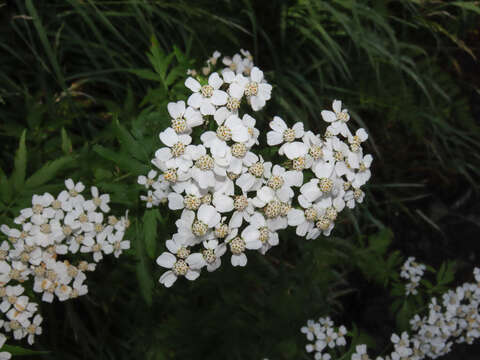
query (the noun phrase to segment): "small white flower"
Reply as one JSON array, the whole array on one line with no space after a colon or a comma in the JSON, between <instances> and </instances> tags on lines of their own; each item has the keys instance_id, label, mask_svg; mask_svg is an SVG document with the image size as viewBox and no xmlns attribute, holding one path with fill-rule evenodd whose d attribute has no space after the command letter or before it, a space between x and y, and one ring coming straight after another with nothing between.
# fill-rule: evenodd
<instances>
[{"instance_id":1,"label":"small white flower","mask_svg":"<svg viewBox=\"0 0 480 360\"><path fill-rule=\"evenodd\" d=\"M189 76L185 82L185 86L190 89L193 93L189 98L187 102L189 106L191 106L196 109L200 109L200 113L203 115L215 115L215 106L220 106L226 104L228 96L224 91L219 90L223 82L218 73L214 72L209 77L208 82L209 83L203 86L196 80Z\"/></svg>"},{"instance_id":2,"label":"small white flower","mask_svg":"<svg viewBox=\"0 0 480 360\"><path fill-rule=\"evenodd\" d=\"M275 116L269 125L272 130L267 133L267 144L271 146L280 144L284 142L292 142L296 139L302 137L304 133L303 123L297 122L292 129L288 128L284 120L277 116Z\"/></svg>"},{"instance_id":3,"label":"small white flower","mask_svg":"<svg viewBox=\"0 0 480 360\"><path fill-rule=\"evenodd\" d=\"M185 276L189 280L193 281L193 280L197 279L200 273L198 271L192 270L190 268L186 261L182 259L178 259L172 254L168 252L163 252L157 259L157 263L158 265L171 270L167 271L160 277L159 282L163 284L167 288L172 286L179 276Z\"/></svg>"}]
</instances>

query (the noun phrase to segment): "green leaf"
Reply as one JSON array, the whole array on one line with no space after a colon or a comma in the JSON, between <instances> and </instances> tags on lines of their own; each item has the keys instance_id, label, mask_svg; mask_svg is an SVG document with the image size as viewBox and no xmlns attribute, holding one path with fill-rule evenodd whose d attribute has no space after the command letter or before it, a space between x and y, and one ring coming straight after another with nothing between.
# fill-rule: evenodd
<instances>
[{"instance_id":1,"label":"green leaf","mask_svg":"<svg viewBox=\"0 0 480 360\"><path fill-rule=\"evenodd\" d=\"M26 134L26 130L24 130L21 136L18 149L15 156L14 165L14 169L12 175L10 179L12 186L13 184L14 189L18 191L22 189L25 181L26 170L27 160L27 151L25 142Z\"/></svg>"},{"instance_id":2,"label":"green leaf","mask_svg":"<svg viewBox=\"0 0 480 360\"><path fill-rule=\"evenodd\" d=\"M388 247L391 243L393 238L393 232L388 228L383 228L377 233L369 237L369 248L380 255L386 254L385 253Z\"/></svg>"},{"instance_id":3,"label":"green leaf","mask_svg":"<svg viewBox=\"0 0 480 360\"><path fill-rule=\"evenodd\" d=\"M480 8L477 1L473 2L451 2L450 4L454 6L460 7L467 10L480 14Z\"/></svg>"},{"instance_id":4,"label":"green leaf","mask_svg":"<svg viewBox=\"0 0 480 360\"><path fill-rule=\"evenodd\" d=\"M33 18L33 23L37 31L38 35L46 53L49 60L53 68L57 78L57 80L60 84L62 88L66 89L67 87L59 63L55 54L48 40L48 36L46 30L42 24L41 20L33 4L32 0L26 0L26 7L30 16Z\"/></svg>"},{"instance_id":5,"label":"green leaf","mask_svg":"<svg viewBox=\"0 0 480 360\"><path fill-rule=\"evenodd\" d=\"M148 162L149 160L148 156L144 150L142 144L135 140L133 137L125 127L119 123L118 118L115 118L114 123L114 129L116 134L119 141L126 151L130 153L136 159L144 162Z\"/></svg>"},{"instance_id":6,"label":"green leaf","mask_svg":"<svg viewBox=\"0 0 480 360\"><path fill-rule=\"evenodd\" d=\"M147 254L150 258L154 259L156 256L157 232L157 220L159 216L159 212L158 209L151 209L146 211L143 217L144 226L145 242L145 246Z\"/></svg>"},{"instance_id":7,"label":"green leaf","mask_svg":"<svg viewBox=\"0 0 480 360\"><path fill-rule=\"evenodd\" d=\"M43 166L37 171L26 181L25 186L29 189L33 189L46 183L56 177L57 173L65 168L69 165L75 160L76 156L68 155L70 156L65 156L47 163Z\"/></svg>"},{"instance_id":8,"label":"green leaf","mask_svg":"<svg viewBox=\"0 0 480 360\"><path fill-rule=\"evenodd\" d=\"M0 200L4 202L5 204L11 200L11 194L12 196L11 189L11 185L6 175L3 170L3 169L0 168Z\"/></svg>"},{"instance_id":9,"label":"green leaf","mask_svg":"<svg viewBox=\"0 0 480 360\"><path fill-rule=\"evenodd\" d=\"M113 162L120 168L126 171L131 172L137 175L145 174L149 171L149 167L130 157L126 154L117 152L99 145L95 145L92 150L94 151L104 158Z\"/></svg>"},{"instance_id":10,"label":"green leaf","mask_svg":"<svg viewBox=\"0 0 480 360\"><path fill-rule=\"evenodd\" d=\"M139 284L141 294L144 299L149 306L151 306L153 301L153 297L154 281L150 270L148 266L149 262L145 255L144 243L141 240L141 234L138 228L138 222L136 225L136 241L133 242L138 260L139 260L136 266L136 273Z\"/></svg>"},{"instance_id":11,"label":"green leaf","mask_svg":"<svg viewBox=\"0 0 480 360\"><path fill-rule=\"evenodd\" d=\"M68 155L72 153L73 149L71 140L68 135L65 129L65 128L62 127L61 131L62 145L61 143L62 151L66 154L64 155Z\"/></svg>"},{"instance_id":12,"label":"green leaf","mask_svg":"<svg viewBox=\"0 0 480 360\"><path fill-rule=\"evenodd\" d=\"M128 71L134 74L143 79L159 82L163 81L162 80L160 76L156 73L148 69L131 69Z\"/></svg>"},{"instance_id":13,"label":"green leaf","mask_svg":"<svg viewBox=\"0 0 480 360\"><path fill-rule=\"evenodd\" d=\"M6 343L2 348L1 350L4 351L11 353L14 356L38 355L43 355L51 353L48 351L36 351L28 349L23 348L19 346L7 345Z\"/></svg>"}]
</instances>

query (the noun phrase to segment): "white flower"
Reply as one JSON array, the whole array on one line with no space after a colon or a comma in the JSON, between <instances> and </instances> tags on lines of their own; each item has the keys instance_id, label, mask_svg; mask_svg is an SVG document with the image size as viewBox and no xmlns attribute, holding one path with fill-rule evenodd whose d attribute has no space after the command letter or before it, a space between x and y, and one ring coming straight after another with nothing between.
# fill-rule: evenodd
<instances>
[{"instance_id":1,"label":"white flower","mask_svg":"<svg viewBox=\"0 0 480 360\"><path fill-rule=\"evenodd\" d=\"M260 249L262 246L262 242L259 240L260 234L259 230L255 226L249 225L242 231L241 235L228 240L229 247L232 254L231 258L231 262L233 266L245 266L247 263L247 258L244 253L245 249L256 250Z\"/></svg>"},{"instance_id":2,"label":"white flower","mask_svg":"<svg viewBox=\"0 0 480 360\"><path fill-rule=\"evenodd\" d=\"M170 169L176 169L178 168L183 171L187 171L192 165L192 161L188 153L194 149L189 146L192 140L191 136L184 134L177 134L173 128L170 127L159 134L160 140L168 147L164 147L157 150L155 154L157 161L165 163L165 168Z\"/></svg>"},{"instance_id":3,"label":"white flower","mask_svg":"<svg viewBox=\"0 0 480 360\"><path fill-rule=\"evenodd\" d=\"M246 84L245 90L245 94L249 99L251 106L254 111L258 111L264 107L267 100L270 100L272 87L271 85L265 82L263 73L258 67L253 67L250 74L250 82Z\"/></svg>"},{"instance_id":4,"label":"white flower","mask_svg":"<svg viewBox=\"0 0 480 360\"><path fill-rule=\"evenodd\" d=\"M210 272L214 271L220 267L221 263L221 256L225 255L226 249L226 243L219 243L218 240L213 239L211 240L207 240L203 242L204 250L200 253L195 253L189 256L186 260L189 265L192 269L200 269L206 265L208 271Z\"/></svg>"},{"instance_id":5,"label":"white flower","mask_svg":"<svg viewBox=\"0 0 480 360\"><path fill-rule=\"evenodd\" d=\"M83 206L84 209L89 212L94 211L99 207L102 212L107 213L110 211L110 207L108 205L109 201L110 203L110 198L109 194L105 194L99 195L98 187L94 186L91 189L92 199L85 202Z\"/></svg>"},{"instance_id":6,"label":"white flower","mask_svg":"<svg viewBox=\"0 0 480 360\"><path fill-rule=\"evenodd\" d=\"M177 134L186 133L191 133L192 128L203 124L203 119L201 113L197 110L191 107L186 108L184 101L180 101L176 102L170 102L167 107L169 113L172 118L171 122L171 126Z\"/></svg>"},{"instance_id":7,"label":"white flower","mask_svg":"<svg viewBox=\"0 0 480 360\"><path fill-rule=\"evenodd\" d=\"M234 201L234 208L235 210L232 215L228 226L231 228L239 228L242 224L243 220L249 222L251 216L254 212L254 209L252 199L247 197L245 194L235 196Z\"/></svg>"},{"instance_id":8,"label":"white flower","mask_svg":"<svg viewBox=\"0 0 480 360\"><path fill-rule=\"evenodd\" d=\"M334 111L324 110L320 113L324 121L331 123L327 128L327 129L331 134L336 135L340 134L345 137L351 136L350 130L346 124L350 118L347 108L342 110L342 102L338 100L334 100L332 106Z\"/></svg>"},{"instance_id":9,"label":"white flower","mask_svg":"<svg viewBox=\"0 0 480 360\"><path fill-rule=\"evenodd\" d=\"M255 144L259 145L258 139L260 132L256 127L255 129L256 121L252 116L251 116L247 114L243 114L242 121L245 126L248 130L250 136L248 141L244 144L248 147L246 148L250 148Z\"/></svg>"},{"instance_id":10,"label":"white flower","mask_svg":"<svg viewBox=\"0 0 480 360\"><path fill-rule=\"evenodd\" d=\"M67 195L67 199L69 199L75 207L81 207L85 201L83 196L80 194L85 188L86 187L82 184L84 183L79 182L75 184L72 179L69 179L65 180L65 185L67 189L67 191L62 191L59 196L63 195L61 194Z\"/></svg>"},{"instance_id":11,"label":"white flower","mask_svg":"<svg viewBox=\"0 0 480 360\"><path fill-rule=\"evenodd\" d=\"M252 201L254 205L259 208L264 208L264 213L267 218L267 222L270 229L274 231L286 228L288 224L286 216L282 211L282 202L278 198L275 193L273 189L267 186L263 186L262 188L257 191L257 195Z\"/></svg>"},{"instance_id":12,"label":"white flower","mask_svg":"<svg viewBox=\"0 0 480 360\"><path fill-rule=\"evenodd\" d=\"M259 239L262 243L262 247L258 250L264 255L270 248L279 244L279 238L277 232L276 232L269 228L267 222L262 214L255 212L250 219L250 224L259 230L260 235Z\"/></svg>"},{"instance_id":13,"label":"white flower","mask_svg":"<svg viewBox=\"0 0 480 360\"><path fill-rule=\"evenodd\" d=\"M367 349L365 344L361 344L363 345L357 345L355 349L355 353L353 354L352 355L351 360L364 360L365 358L369 359L367 352Z\"/></svg>"},{"instance_id":14,"label":"white flower","mask_svg":"<svg viewBox=\"0 0 480 360\"><path fill-rule=\"evenodd\" d=\"M41 335L42 333L42 327L40 326L43 320L42 316L40 314L36 314L33 320L29 326L27 326L26 331L28 333L28 337L27 340L30 345L33 345L34 341L34 336L37 335Z\"/></svg>"},{"instance_id":15,"label":"white flower","mask_svg":"<svg viewBox=\"0 0 480 360\"><path fill-rule=\"evenodd\" d=\"M296 139L302 137L304 133L303 123L297 122L291 129L287 127L286 123L279 116L275 116L269 125L272 130L267 133L267 144L271 146L277 145L286 142L292 142Z\"/></svg>"},{"instance_id":16,"label":"white flower","mask_svg":"<svg viewBox=\"0 0 480 360\"><path fill-rule=\"evenodd\" d=\"M154 180L158 173L154 170L150 170L147 175L148 176L141 175L138 177L137 182L138 184L143 185L148 189L155 183L155 180Z\"/></svg>"},{"instance_id":17,"label":"white flower","mask_svg":"<svg viewBox=\"0 0 480 360\"><path fill-rule=\"evenodd\" d=\"M226 104L228 95L223 91L219 90L223 82L218 73L214 72L209 77L207 84L203 86L196 80L189 76L185 82L185 86L190 89L193 93L189 98L187 102L189 106L191 106L196 109L200 109L202 115L215 115L215 106L220 106Z\"/></svg>"},{"instance_id":18,"label":"white flower","mask_svg":"<svg viewBox=\"0 0 480 360\"><path fill-rule=\"evenodd\" d=\"M167 288L172 286L179 276L185 276L187 279L192 281L198 278L200 272L193 270L191 270L185 260L181 259L177 259L175 256L168 252L163 252L157 259L157 263L158 265L171 270L167 271L160 277L159 282L163 284Z\"/></svg>"},{"instance_id":19,"label":"white flower","mask_svg":"<svg viewBox=\"0 0 480 360\"><path fill-rule=\"evenodd\" d=\"M241 188L243 193L247 193L249 191L256 191L263 185L264 181L263 177L265 173L270 173L272 163L268 162L264 162L262 157L258 158L255 154L256 161L252 163L249 167L245 167L242 175L236 179L236 185Z\"/></svg>"},{"instance_id":20,"label":"white flower","mask_svg":"<svg viewBox=\"0 0 480 360\"><path fill-rule=\"evenodd\" d=\"M114 256L117 258L121 255L123 251L129 249L130 247L130 241L126 240L124 240L124 234L122 231L118 231L115 233L109 233L108 236L108 241L112 246L114 251L113 252Z\"/></svg>"},{"instance_id":21,"label":"white flower","mask_svg":"<svg viewBox=\"0 0 480 360\"><path fill-rule=\"evenodd\" d=\"M307 326L305 326L301 328L301 332L305 334L307 338L307 340L312 341L314 340L314 334L320 330L320 324L319 324L313 320L308 320L307 322Z\"/></svg>"}]
</instances>

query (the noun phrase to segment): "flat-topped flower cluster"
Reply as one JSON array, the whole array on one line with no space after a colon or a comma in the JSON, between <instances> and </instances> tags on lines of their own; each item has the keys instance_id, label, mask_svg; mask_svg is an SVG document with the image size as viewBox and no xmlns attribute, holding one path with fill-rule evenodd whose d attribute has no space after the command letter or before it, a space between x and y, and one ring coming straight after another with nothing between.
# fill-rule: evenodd
<instances>
[{"instance_id":1,"label":"flat-topped flower cluster","mask_svg":"<svg viewBox=\"0 0 480 360\"><path fill-rule=\"evenodd\" d=\"M130 242L123 239L129 223L127 215L120 217L108 216L110 198L108 194L100 194L96 187L91 188L91 199L87 199L81 194L86 187L80 182L76 183L69 179L65 181L66 188L56 197L48 193L41 195L33 195L31 207L23 209L13 222L19 226L11 227L1 224L0 231L7 238L0 244L0 310L7 319L0 321L0 325L7 333L11 332L16 340L27 338L29 344L33 344L35 336L41 334L42 317L38 312L38 304L28 296L29 288L40 295L43 301L52 302L55 297L63 301L87 294L86 273L95 270L97 264L105 255L112 254L117 257L126 249L130 248ZM5 340L5 335L1 334L0 340Z\"/></svg>"},{"instance_id":2,"label":"flat-topped flower cluster","mask_svg":"<svg viewBox=\"0 0 480 360\"><path fill-rule=\"evenodd\" d=\"M363 201L364 193L361 188L369 179L372 156L363 154L362 145L368 137L364 128L352 133L348 126L350 115L339 100L333 101L332 110L321 111L321 118L329 124L323 137L305 129L300 121L289 127L281 117L273 116L266 137L267 146L279 149L272 159L266 159L254 150L260 143L255 117L242 110L260 111L271 97L272 86L265 80L264 73L254 65L251 55L242 49L241 54L221 59L225 67L217 72L212 71L220 56L217 51L202 71L208 78L202 77L192 70L184 85L192 92L186 101L168 103L168 111L171 117L171 126L160 133L159 138L165 146L158 149L152 162L156 169L138 178L138 183L144 185L148 192L141 196L148 208L168 202L169 209L182 212L176 222L177 232L165 242L167 250L158 257L157 264L168 269L159 280L168 288L181 276L194 281L202 270L213 271L220 267L222 257L228 252L233 266L245 266L247 262L246 250L256 250L264 254L279 242L278 231L291 226L296 228L296 235L314 240L321 235L327 236L331 233L338 215L346 206L350 208Z\"/></svg>"},{"instance_id":3,"label":"flat-topped flower cluster","mask_svg":"<svg viewBox=\"0 0 480 360\"><path fill-rule=\"evenodd\" d=\"M400 335L392 334L390 339L394 350L389 355L376 357L375 360L421 360L427 358L435 359L443 356L450 352L454 344L466 343L471 344L480 337L480 268L475 268L473 273L476 283L465 283L459 286L454 290L449 290L443 294L440 301L434 297L429 300L428 313L422 317L417 314L410 321L411 333L404 332ZM314 352L315 360L329 360L333 349L337 346L346 344L344 336L348 333L343 325L336 329L330 318L320 318L318 322L308 319L307 326L301 327L301 332L305 334L308 341L316 341L306 345L307 352ZM355 347L355 352L351 355L351 360L370 360L365 343ZM409 264L413 261L409 258ZM404 265L402 272L406 269Z\"/></svg>"}]
</instances>

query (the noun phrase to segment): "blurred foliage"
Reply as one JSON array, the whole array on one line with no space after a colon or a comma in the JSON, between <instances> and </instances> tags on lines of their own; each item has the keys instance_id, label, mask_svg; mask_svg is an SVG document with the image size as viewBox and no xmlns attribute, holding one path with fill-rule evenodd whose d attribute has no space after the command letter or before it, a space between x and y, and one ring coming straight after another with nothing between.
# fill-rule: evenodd
<instances>
[{"instance_id":1,"label":"blurred foliage","mask_svg":"<svg viewBox=\"0 0 480 360\"><path fill-rule=\"evenodd\" d=\"M115 207L130 209L132 250L122 258L105 262L90 280L90 294L76 301L41 306L47 322L35 348L51 352L44 359L132 359L226 359L304 359L304 339L299 330L308 318L329 315L356 329L380 351L384 345L379 340L425 304L420 299L391 301L398 293L398 268L406 256L413 255L423 262L439 267L448 258L454 258L459 274L478 260L474 251L480 216L477 180L480 174L480 79L478 72L480 7L474 2L437 0L357 1L353 0L199 1L25 0L0 4L0 223L9 223L35 192L58 191L68 176L111 193ZM183 85L187 68L197 68L216 49L229 56L243 48L250 50L274 87L272 101L256 119L261 131L267 127L269 116L278 114L290 122L303 121L308 129L320 131L320 111L338 97L347 105L357 126L365 127L370 135L368 147L374 155L373 174L364 205L340 219L332 237L312 242L299 241L293 233L283 232L280 245L265 256L252 256L246 269L232 269L229 265L192 283L181 282L167 291L156 282L161 272L153 261L163 250L165 235L172 233L175 214L162 210L146 210L139 199L142 188L136 184L136 177L149 171L149 160L160 144L158 133L168 125L167 102L187 97ZM424 283L432 295L440 292L453 280L453 265L446 262L433 283Z\"/></svg>"}]
</instances>

